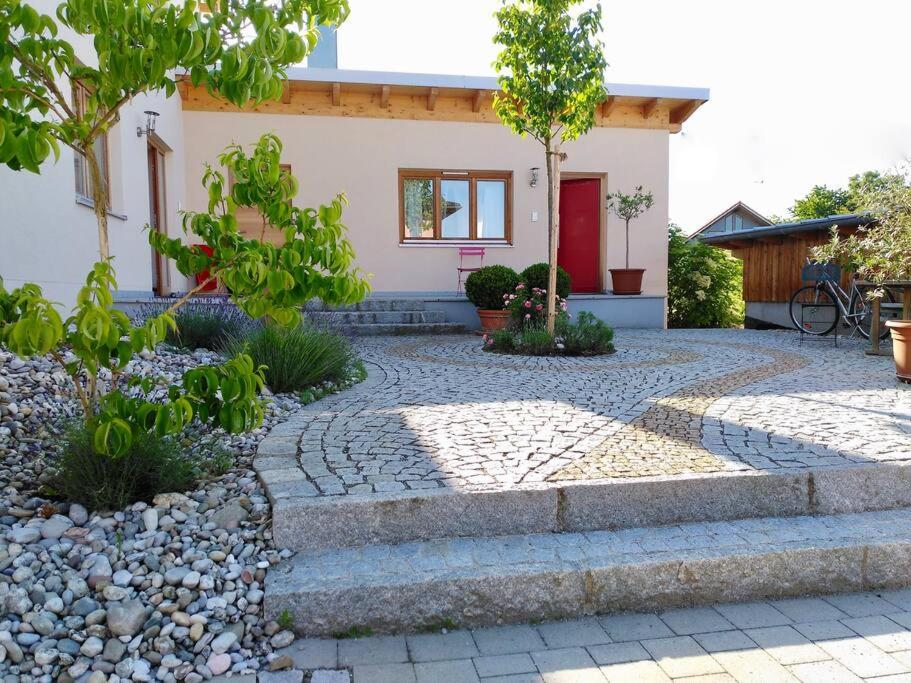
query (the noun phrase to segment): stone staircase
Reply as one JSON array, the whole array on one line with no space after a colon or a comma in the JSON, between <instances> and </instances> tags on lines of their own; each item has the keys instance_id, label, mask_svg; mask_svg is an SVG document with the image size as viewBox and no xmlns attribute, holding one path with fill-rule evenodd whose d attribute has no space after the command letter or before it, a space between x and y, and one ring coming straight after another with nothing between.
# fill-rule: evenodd
<instances>
[{"instance_id":1,"label":"stone staircase","mask_svg":"<svg viewBox=\"0 0 911 683\"><path fill-rule=\"evenodd\" d=\"M355 305L340 307L330 307L319 301L310 302L305 308L306 316L314 322L335 328L346 334L357 336L369 335L447 334L465 332L464 324L448 322L444 311L427 309L427 303L420 299L404 298L369 298Z\"/></svg>"},{"instance_id":2,"label":"stone staircase","mask_svg":"<svg viewBox=\"0 0 911 683\"><path fill-rule=\"evenodd\" d=\"M435 490L431 492L331 496L295 495L292 471L278 454L296 448L280 427L262 442L255 464L273 501L273 530L276 543L299 551L294 557L269 572L264 608L271 619L288 612L301 635L331 635L356 629L384 632L410 632L447 625L472 627L630 610L641 611L720 602L911 586L911 467L896 463L808 469L789 473L724 473L673 479L616 480L493 491Z\"/></svg>"}]
</instances>

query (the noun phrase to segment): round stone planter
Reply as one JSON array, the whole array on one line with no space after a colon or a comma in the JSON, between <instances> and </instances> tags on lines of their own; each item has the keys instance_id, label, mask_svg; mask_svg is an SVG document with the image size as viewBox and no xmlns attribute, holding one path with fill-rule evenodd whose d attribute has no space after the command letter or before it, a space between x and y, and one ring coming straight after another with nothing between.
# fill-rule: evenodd
<instances>
[{"instance_id":1,"label":"round stone planter","mask_svg":"<svg viewBox=\"0 0 911 683\"><path fill-rule=\"evenodd\" d=\"M507 328L511 316L511 312L507 310L496 310L476 309L481 323L481 333L488 333Z\"/></svg>"},{"instance_id":2,"label":"round stone planter","mask_svg":"<svg viewBox=\"0 0 911 683\"><path fill-rule=\"evenodd\" d=\"M637 295L642 293L642 280L645 269L610 269L612 284L612 290L614 294L623 295Z\"/></svg>"},{"instance_id":3,"label":"round stone planter","mask_svg":"<svg viewBox=\"0 0 911 683\"><path fill-rule=\"evenodd\" d=\"M890 320L885 323L890 330L893 343L893 355L896 368L896 375L901 382L911 383L911 320Z\"/></svg>"}]
</instances>

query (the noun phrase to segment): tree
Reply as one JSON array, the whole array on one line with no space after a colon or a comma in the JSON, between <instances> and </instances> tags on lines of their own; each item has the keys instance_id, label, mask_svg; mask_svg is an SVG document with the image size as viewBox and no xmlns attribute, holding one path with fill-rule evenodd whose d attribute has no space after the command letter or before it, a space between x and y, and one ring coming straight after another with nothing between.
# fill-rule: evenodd
<instances>
[{"instance_id":1,"label":"tree","mask_svg":"<svg viewBox=\"0 0 911 683\"><path fill-rule=\"evenodd\" d=\"M221 365L188 371L180 384L161 388L152 380L127 377L124 369L134 353L153 348L175 324L171 313L216 276L228 285L232 300L249 315L289 325L300 321L300 305L314 295L334 304L358 301L368 290L368 284L351 268L354 254L341 221L343 197L317 209L300 209L290 204L297 191L297 182L279 167L281 145L272 135L263 138L249 158L235 146L219 159L239 179L226 197L224 176L210 168L204 178L209 194L208 213L185 215L184 228L193 230L213 251L211 256L149 230L151 245L173 259L186 276L208 269L211 277L159 315L136 327L113 303L116 280L108 245L106 211L108 201L93 142L117 122L118 110L139 93L162 90L170 96L176 89L174 69L188 70L191 80L239 106L280 95L285 67L300 61L316 45L319 24L334 24L348 16L347 0L220 0L208 3L211 13L199 13L193 0L177 3L166 0L65 0L52 18L17 0L0 0L0 162L13 169L39 173L41 164L64 143L85 158L91 175L100 259L91 269L70 316L65 321L36 284L26 284L8 293L0 283L0 341L21 357L51 353L72 379L97 453L118 456L144 431L175 435L194 417L237 433L260 423L263 414L257 399L264 375L244 354ZM286 236L280 248L238 235L235 213L238 206L254 207ZM59 25L91 40L98 55L98 66L86 66L76 59L73 45L58 36ZM59 83L81 84L87 93L83 108L74 107Z\"/></svg>"},{"instance_id":2,"label":"tree","mask_svg":"<svg viewBox=\"0 0 911 683\"><path fill-rule=\"evenodd\" d=\"M550 267L547 290L547 330L553 334L556 314L557 240L559 228L558 214L561 164L565 156L561 149L562 143L576 139L591 129L594 123L596 106L607 96L603 81L606 63L598 33L601 29L601 6L580 13L574 20L569 11L582 0L504 0L504 6L495 14L499 25L493 40L502 48L494 65L500 74L498 81L502 92L494 95L494 108L501 121L522 138L528 134L544 146L548 184L548 259Z\"/></svg>"},{"instance_id":3,"label":"tree","mask_svg":"<svg viewBox=\"0 0 911 683\"><path fill-rule=\"evenodd\" d=\"M805 220L817 218L824 218L835 215L850 213L854 210L850 194L843 190L830 188L824 185L815 185L805 197L795 200L790 212L794 220Z\"/></svg>"},{"instance_id":4,"label":"tree","mask_svg":"<svg viewBox=\"0 0 911 683\"><path fill-rule=\"evenodd\" d=\"M176 91L175 70L188 71L193 85L202 85L238 106L279 97L285 68L301 61L317 44L319 24L337 24L348 15L348 0L284 0L278 4L264 0L220 0L208 3L210 13L200 13L194 0L175 3L165 0L67 0L59 5L55 19L18 0L1 0L0 5L0 163L38 173L42 162L53 152L56 158L62 142L87 160L98 227L100 259L110 257L107 226L107 192L93 147L95 140L116 123L120 108L139 93L163 91L169 96ZM87 66L77 59L72 44L58 36L58 23L79 35L91 38L99 58L97 66ZM60 86L61 79L80 84L86 92L85 105L78 109Z\"/></svg>"},{"instance_id":5,"label":"tree","mask_svg":"<svg viewBox=\"0 0 911 683\"><path fill-rule=\"evenodd\" d=\"M637 186L632 196L619 192L607 195L608 204L606 208L624 221L625 225L626 246L625 255L625 267L629 270L629 228L630 222L644 213L653 206L654 201L652 193L644 191L642 186Z\"/></svg>"}]
</instances>

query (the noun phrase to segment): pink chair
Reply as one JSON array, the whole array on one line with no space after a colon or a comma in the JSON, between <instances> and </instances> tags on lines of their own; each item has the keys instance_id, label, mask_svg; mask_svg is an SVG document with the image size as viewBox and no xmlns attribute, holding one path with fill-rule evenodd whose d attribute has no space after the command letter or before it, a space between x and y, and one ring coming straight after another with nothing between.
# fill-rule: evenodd
<instances>
[{"instance_id":1,"label":"pink chair","mask_svg":"<svg viewBox=\"0 0 911 683\"><path fill-rule=\"evenodd\" d=\"M457 268L458 274L457 294L461 294L463 281L466 273L478 271L483 265L483 260L485 253L485 248L481 247L459 247L459 267ZM464 263L466 258L480 258L477 267L466 267Z\"/></svg>"}]
</instances>

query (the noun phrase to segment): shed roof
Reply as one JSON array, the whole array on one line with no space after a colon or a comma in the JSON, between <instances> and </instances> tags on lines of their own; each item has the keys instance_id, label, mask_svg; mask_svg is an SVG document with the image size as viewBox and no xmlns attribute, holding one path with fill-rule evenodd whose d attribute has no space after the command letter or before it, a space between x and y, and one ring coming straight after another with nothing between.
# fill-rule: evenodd
<instances>
[{"instance_id":1,"label":"shed roof","mask_svg":"<svg viewBox=\"0 0 911 683\"><path fill-rule=\"evenodd\" d=\"M689 236L691 239L700 234L719 220L739 209L753 216L759 224L768 226L773 224L768 218L741 201L737 201L729 207L714 217Z\"/></svg>"},{"instance_id":2,"label":"shed roof","mask_svg":"<svg viewBox=\"0 0 911 683\"><path fill-rule=\"evenodd\" d=\"M711 245L729 248L736 248L746 242L768 237L781 237L800 233L829 231L832 227L847 228L856 228L871 223L873 219L869 214L843 214L819 218L778 224L741 231L716 235L698 235L697 239Z\"/></svg>"}]
</instances>

